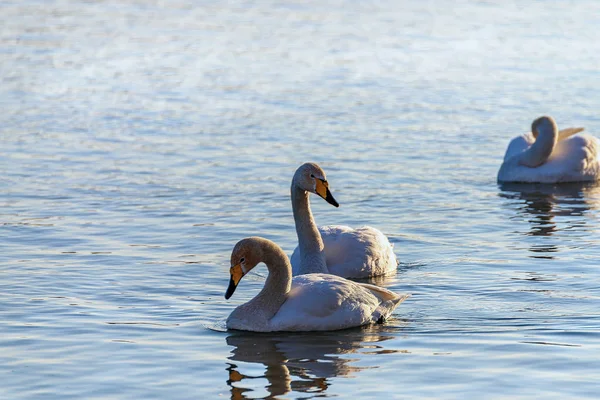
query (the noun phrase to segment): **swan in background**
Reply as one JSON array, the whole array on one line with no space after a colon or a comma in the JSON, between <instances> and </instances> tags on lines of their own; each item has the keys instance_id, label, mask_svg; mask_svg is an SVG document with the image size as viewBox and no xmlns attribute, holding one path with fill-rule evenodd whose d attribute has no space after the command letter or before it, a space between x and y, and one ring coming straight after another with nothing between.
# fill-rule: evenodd
<instances>
[{"instance_id":1,"label":"swan in background","mask_svg":"<svg viewBox=\"0 0 600 400\"><path fill-rule=\"evenodd\" d=\"M399 295L383 288L368 284L358 283L330 274L308 274L292 278L291 267L288 258L281 248L271 241L258 237L251 237L238 241L231 254L230 282L225 295L226 300L231 297L242 277L261 262L265 263L269 272L263 289L251 300L239 306L231 313L226 322L226 328L259 332L288 331L316 331L337 330L369 324L383 322L400 303L406 299L409 295Z\"/></svg>"},{"instance_id":2,"label":"swan in background","mask_svg":"<svg viewBox=\"0 0 600 400\"><path fill-rule=\"evenodd\" d=\"M600 143L597 138L586 134L575 136L575 134L584 130L584 128L568 128L559 131L553 117L543 116L533 121L530 133L524 134L513 139L510 143L506 152L503 163L498 174L498 182L505 182L552 183L594 181L600 179Z\"/></svg>"},{"instance_id":3,"label":"swan in background","mask_svg":"<svg viewBox=\"0 0 600 400\"><path fill-rule=\"evenodd\" d=\"M305 163L297 169L292 180L291 189L291 196L293 212L298 239L298 246L294 251L291 257L293 276L311 273L328 273L348 278L365 278L392 274L396 272L398 264L392 245L384 234L377 229L367 226L355 229L345 226L328 226L317 228L310 207L309 192L317 194L335 207L340 206L330 193L329 186L324 172L316 163Z\"/></svg>"}]
</instances>

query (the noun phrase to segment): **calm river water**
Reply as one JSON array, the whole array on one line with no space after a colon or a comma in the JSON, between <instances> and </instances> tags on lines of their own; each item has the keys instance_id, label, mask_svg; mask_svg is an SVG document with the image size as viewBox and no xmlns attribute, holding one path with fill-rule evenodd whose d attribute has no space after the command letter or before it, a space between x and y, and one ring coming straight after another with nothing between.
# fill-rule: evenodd
<instances>
[{"instance_id":1,"label":"calm river water","mask_svg":"<svg viewBox=\"0 0 600 400\"><path fill-rule=\"evenodd\" d=\"M529 129L535 116L553 114L561 127L581 126L600 137L600 3L596 1L492 2L402 1L215 2L201 1L23 1L0 3L0 169L0 399L115 399L316 398L599 398L600 389L600 185L498 186L495 177L509 139ZM326 170L339 210L312 196L313 211L318 224L372 225L387 233L401 262L396 275L375 283L412 295L385 325L318 334L253 334L219 331L230 310L258 293L267 271L263 268L243 280L232 299L225 301L231 247L241 238L256 234L276 241L290 255L296 243L288 189L295 169L305 161L316 161Z\"/></svg>"}]
</instances>

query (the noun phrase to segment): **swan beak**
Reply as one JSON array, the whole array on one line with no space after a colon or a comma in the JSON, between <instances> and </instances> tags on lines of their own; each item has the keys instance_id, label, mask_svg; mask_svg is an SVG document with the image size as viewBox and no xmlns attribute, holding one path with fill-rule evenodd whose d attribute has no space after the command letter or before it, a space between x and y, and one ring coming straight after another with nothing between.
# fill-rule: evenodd
<instances>
[{"instance_id":1,"label":"swan beak","mask_svg":"<svg viewBox=\"0 0 600 400\"><path fill-rule=\"evenodd\" d=\"M239 282L244 275L244 273L241 264L237 264L229 269L231 275L229 283L225 296L226 299L229 299L233 294Z\"/></svg>"},{"instance_id":2,"label":"swan beak","mask_svg":"<svg viewBox=\"0 0 600 400\"><path fill-rule=\"evenodd\" d=\"M339 205L332 195L328 187L328 182L324 180L318 179L316 179L316 187L315 189L316 193L330 204L336 207L339 207Z\"/></svg>"}]
</instances>

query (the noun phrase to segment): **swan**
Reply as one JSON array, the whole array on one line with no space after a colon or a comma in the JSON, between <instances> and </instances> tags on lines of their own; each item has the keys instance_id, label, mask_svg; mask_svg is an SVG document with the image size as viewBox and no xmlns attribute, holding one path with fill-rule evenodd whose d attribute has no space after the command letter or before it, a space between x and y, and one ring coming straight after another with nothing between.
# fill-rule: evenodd
<instances>
[{"instance_id":1,"label":"swan","mask_svg":"<svg viewBox=\"0 0 600 400\"><path fill-rule=\"evenodd\" d=\"M309 197L309 192L316 194L335 207L340 206L332 195L324 172L316 163L305 163L298 168L293 177L291 187L291 198L296 230L298 238L298 244L291 257L293 276L310 273L328 273L348 278L365 278L392 274L396 272L398 264L392 245L384 234L376 228L366 226L361 228L355 229L345 226L328 226L317 228L310 208Z\"/></svg>"},{"instance_id":2,"label":"swan","mask_svg":"<svg viewBox=\"0 0 600 400\"><path fill-rule=\"evenodd\" d=\"M530 133L526 133L515 138L510 142L497 177L499 182L507 182L552 183L594 181L600 179L600 143L597 138L586 134L575 136L575 134L584 130L584 128L568 128L559 131L553 118L548 116L542 116L533 121Z\"/></svg>"},{"instance_id":3,"label":"swan","mask_svg":"<svg viewBox=\"0 0 600 400\"><path fill-rule=\"evenodd\" d=\"M289 260L281 248L272 241L258 237L249 237L241 240L235 245L231 255L230 281L225 296L226 300L231 297L241 279L260 262L264 262L268 269L268 275L263 289L251 300L235 308L226 321L227 328L231 329L261 332L286 331L317 331L336 330L383 322L400 303L406 299L409 295L400 295L383 288L368 284L354 282L331 274L310 274L293 277Z\"/></svg>"}]
</instances>

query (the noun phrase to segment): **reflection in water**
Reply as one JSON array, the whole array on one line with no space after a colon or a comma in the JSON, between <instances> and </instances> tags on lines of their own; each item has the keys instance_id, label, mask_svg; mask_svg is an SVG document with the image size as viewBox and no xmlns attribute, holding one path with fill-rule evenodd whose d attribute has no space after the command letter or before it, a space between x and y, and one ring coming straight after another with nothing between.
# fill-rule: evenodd
<instances>
[{"instance_id":1,"label":"reflection in water","mask_svg":"<svg viewBox=\"0 0 600 400\"><path fill-rule=\"evenodd\" d=\"M229 359L233 361L260 364L266 367L263 375L240 373L243 363L228 363L228 378L227 383L231 388L231 399L255 398L257 394L253 393L257 383L249 380L266 379L268 383L264 388L268 393L267 398L283 395L291 391L305 393L325 393L331 383L328 378L339 377L353 377L355 373L370 367L360 367L351 365L356 359L340 356L354 353L369 354L385 354L401 351L385 349L378 343L391 339L392 336L382 334L380 324L342 331L307 333L277 333L261 334L246 332L233 332L227 338L227 344L234 347ZM364 353L361 349L368 349Z\"/></svg>"},{"instance_id":2,"label":"reflection in water","mask_svg":"<svg viewBox=\"0 0 600 400\"><path fill-rule=\"evenodd\" d=\"M504 183L499 185L501 190L499 196L507 199L519 201L518 213L529 221L532 228L525 235L546 237L554 235L558 231L556 217L569 217L564 222L567 226L560 229L569 230L581 229L586 223L585 218L582 218L585 212L595 208L600 201L600 183L584 183L540 184ZM547 253L558 252L557 245L537 242L532 244L529 249L532 253L539 253L533 258L554 258Z\"/></svg>"},{"instance_id":3,"label":"reflection in water","mask_svg":"<svg viewBox=\"0 0 600 400\"><path fill-rule=\"evenodd\" d=\"M391 287L399 282L399 278L397 274L392 275L378 276L366 278L349 278L350 280L361 283L365 283L387 288Z\"/></svg>"}]
</instances>

